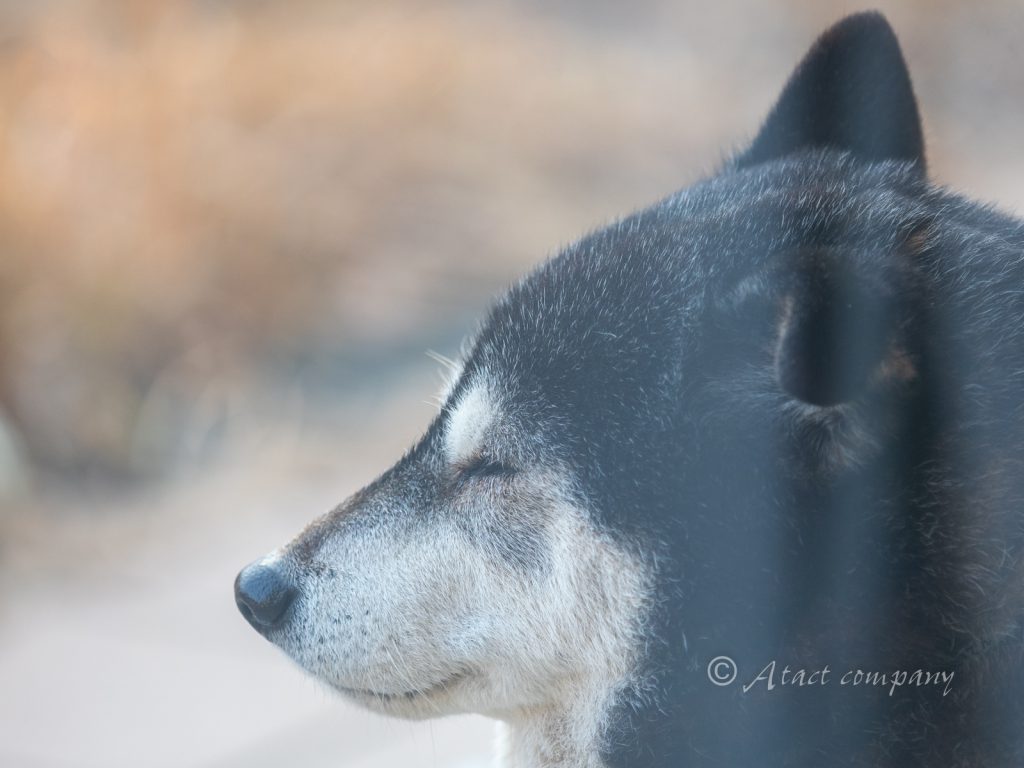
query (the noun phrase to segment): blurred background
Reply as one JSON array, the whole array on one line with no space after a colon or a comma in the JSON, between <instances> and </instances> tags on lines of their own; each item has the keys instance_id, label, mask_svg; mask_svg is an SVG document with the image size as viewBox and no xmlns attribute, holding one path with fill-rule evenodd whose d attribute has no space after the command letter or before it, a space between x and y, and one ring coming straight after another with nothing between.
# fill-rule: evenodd
<instances>
[{"instance_id":1,"label":"blurred background","mask_svg":"<svg viewBox=\"0 0 1024 768\"><path fill-rule=\"evenodd\" d=\"M824 27L862 4L818 0L693 2L290 0L0 0L0 766L475 766L487 764L493 725L479 717L410 724L361 713L307 680L245 624L235 609L230 587L237 568L277 546L389 465L431 420L441 376L426 350L454 356L491 296L563 243L700 178L753 134L795 62ZM934 178L1011 211L1024 211L1024 177L1019 139L1024 121L1024 5L1019 1L897 0L879 3L903 40L926 122Z\"/></svg>"}]
</instances>

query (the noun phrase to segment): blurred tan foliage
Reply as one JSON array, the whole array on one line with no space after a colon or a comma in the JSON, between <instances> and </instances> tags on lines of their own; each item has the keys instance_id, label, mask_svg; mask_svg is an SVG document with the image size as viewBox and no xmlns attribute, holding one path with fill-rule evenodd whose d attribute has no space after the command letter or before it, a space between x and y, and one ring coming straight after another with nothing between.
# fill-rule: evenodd
<instances>
[{"instance_id":1,"label":"blurred tan foliage","mask_svg":"<svg viewBox=\"0 0 1024 768\"><path fill-rule=\"evenodd\" d=\"M72 4L29 15L18 34L4 41L0 71L0 249L0 399L36 465L63 471L136 472L141 461L161 462L160 441L173 434L183 404L236 392L255 357L324 334L341 343L356 334L372 338L408 328L438 308L417 306L424 296L437 297L441 280L489 273L536 235L496 247L487 233L510 229L507 193L531 195L534 174L555 161L567 168L580 156L576 134L543 115L572 111L571 123L601 122L610 145L616 122L597 93L613 64L589 71L587 59L551 72L542 54L566 42L502 25L502 17L354 3L335 13L307 2L303 16L282 7L202 5L151 0L144 2ZM535 217L525 229L554 236L565 202L549 206L550 223ZM490 166L501 171L505 192L482 204ZM634 123L659 108L654 101L619 105Z\"/></svg>"}]
</instances>

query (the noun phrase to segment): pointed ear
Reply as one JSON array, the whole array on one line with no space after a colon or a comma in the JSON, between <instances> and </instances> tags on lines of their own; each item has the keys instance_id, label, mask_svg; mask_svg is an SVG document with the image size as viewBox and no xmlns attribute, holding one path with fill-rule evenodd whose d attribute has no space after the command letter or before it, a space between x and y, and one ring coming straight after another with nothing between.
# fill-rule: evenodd
<instances>
[{"instance_id":1,"label":"pointed ear","mask_svg":"<svg viewBox=\"0 0 1024 768\"><path fill-rule=\"evenodd\" d=\"M924 144L920 119L907 67L894 32L882 15L876 12L866 12L847 17L822 34L796 69L750 148L736 160L737 167L746 167L779 158L802 149L829 147L850 152L866 161L897 160L916 162L925 171Z\"/></svg>"}]
</instances>

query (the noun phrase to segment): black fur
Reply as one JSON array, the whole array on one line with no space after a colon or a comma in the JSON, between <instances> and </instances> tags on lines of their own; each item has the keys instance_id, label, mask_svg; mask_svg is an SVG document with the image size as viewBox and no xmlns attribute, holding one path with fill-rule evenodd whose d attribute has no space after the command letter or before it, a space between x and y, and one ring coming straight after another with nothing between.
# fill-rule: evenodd
<instances>
[{"instance_id":1,"label":"black fur","mask_svg":"<svg viewBox=\"0 0 1024 768\"><path fill-rule=\"evenodd\" d=\"M924 168L924 139L909 74L894 33L881 14L869 12L851 16L824 33L796 69L758 136L738 161L740 165L748 166L780 158L799 150L811 148L833 148L848 151L867 161L894 159L914 162Z\"/></svg>"},{"instance_id":2,"label":"black fur","mask_svg":"<svg viewBox=\"0 0 1024 768\"><path fill-rule=\"evenodd\" d=\"M894 325L898 322L890 288L884 285L877 285L848 266L857 256L838 249L814 249L798 253L794 264L788 265L792 286L787 295L776 355L776 373L781 388L796 399L816 406L831 406L852 400L864 391L870 377L883 361L894 336Z\"/></svg>"},{"instance_id":3,"label":"black fur","mask_svg":"<svg viewBox=\"0 0 1024 768\"><path fill-rule=\"evenodd\" d=\"M1024 475L1020 471L1024 418L1024 230L1020 222L932 186L925 179L922 134L910 82L894 34L880 15L854 16L826 32L802 62L751 148L713 177L574 245L520 284L493 310L466 365L499 372L522 429L536 436L540 454L517 461L563 461L579 476L579 491L609 532L657 569L659 584L643 668L647 689L624 696L614 715L603 754L610 767L726 766L1024 766L1022 628L1024 606ZM906 688L895 692L833 687L742 690L710 684L705 666L720 653L734 658L746 682L771 660L797 668L954 671L951 692Z\"/></svg>"}]
</instances>

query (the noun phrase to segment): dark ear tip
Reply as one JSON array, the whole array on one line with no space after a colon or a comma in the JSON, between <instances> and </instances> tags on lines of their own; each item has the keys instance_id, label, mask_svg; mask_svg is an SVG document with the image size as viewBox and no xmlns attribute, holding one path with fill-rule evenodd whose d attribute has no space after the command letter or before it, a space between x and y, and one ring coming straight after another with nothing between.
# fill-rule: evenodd
<instances>
[{"instance_id":1,"label":"dark ear tip","mask_svg":"<svg viewBox=\"0 0 1024 768\"><path fill-rule=\"evenodd\" d=\"M843 18L824 31L819 37L812 48L808 58L812 57L815 51L828 50L853 50L862 51L889 60L904 69L905 65L897 36L892 26L880 11L872 10L853 14Z\"/></svg>"},{"instance_id":2,"label":"dark ear tip","mask_svg":"<svg viewBox=\"0 0 1024 768\"><path fill-rule=\"evenodd\" d=\"M827 29L816 41L797 67L751 146L736 161L740 168L776 159L800 150L829 148L847 152L869 162L893 160L915 163L921 171L926 171L923 132L909 73L895 32L884 16L875 10L848 16Z\"/></svg>"},{"instance_id":3,"label":"dark ear tip","mask_svg":"<svg viewBox=\"0 0 1024 768\"><path fill-rule=\"evenodd\" d=\"M851 14L838 21L824 33L823 37L834 35L852 34L885 37L895 41L896 35L891 25L881 11L872 9Z\"/></svg>"}]
</instances>

